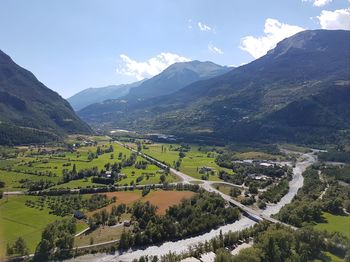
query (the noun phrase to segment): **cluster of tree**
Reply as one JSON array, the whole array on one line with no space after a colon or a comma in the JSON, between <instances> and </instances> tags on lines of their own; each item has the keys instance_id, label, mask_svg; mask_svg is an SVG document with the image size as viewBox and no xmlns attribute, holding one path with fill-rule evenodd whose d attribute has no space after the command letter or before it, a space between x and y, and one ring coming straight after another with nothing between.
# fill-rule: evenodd
<instances>
[{"instance_id":1,"label":"cluster of tree","mask_svg":"<svg viewBox=\"0 0 350 262\"><path fill-rule=\"evenodd\" d=\"M8 243L7 245L6 252L8 256L18 255L21 256L28 255L29 251L26 243L22 237L20 237L16 239L16 240L12 245Z\"/></svg>"},{"instance_id":2,"label":"cluster of tree","mask_svg":"<svg viewBox=\"0 0 350 262\"><path fill-rule=\"evenodd\" d=\"M4 188L5 186L5 182L4 181L0 181L0 188Z\"/></svg>"},{"instance_id":3,"label":"cluster of tree","mask_svg":"<svg viewBox=\"0 0 350 262\"><path fill-rule=\"evenodd\" d=\"M112 209L110 213L105 209L102 210L94 213L91 217L88 218L88 224L91 230L95 229L101 225L105 225L112 226L116 224L120 220L120 216L126 212L127 208L125 204L121 204L117 206L113 206Z\"/></svg>"},{"instance_id":4,"label":"cluster of tree","mask_svg":"<svg viewBox=\"0 0 350 262\"><path fill-rule=\"evenodd\" d=\"M20 182L24 188L28 189L30 191L37 191L46 189L55 185L57 184L49 180L45 179L41 179L37 181L35 181L27 179L21 179Z\"/></svg>"},{"instance_id":5,"label":"cluster of tree","mask_svg":"<svg viewBox=\"0 0 350 262\"><path fill-rule=\"evenodd\" d=\"M288 193L289 189L289 183L287 179L282 179L282 180L277 183L277 184L272 186L266 190L266 191L259 195L259 198L264 201L272 203L276 203L280 201L283 196Z\"/></svg>"},{"instance_id":6,"label":"cluster of tree","mask_svg":"<svg viewBox=\"0 0 350 262\"><path fill-rule=\"evenodd\" d=\"M95 167L87 169L83 169L77 172L75 165L74 163L73 168L71 171L65 169L64 171L63 169L63 175L62 182L65 183L66 183L72 180L76 180L88 177L96 176L100 175L100 173L98 169L98 167Z\"/></svg>"},{"instance_id":7,"label":"cluster of tree","mask_svg":"<svg viewBox=\"0 0 350 262\"><path fill-rule=\"evenodd\" d=\"M220 170L219 173L219 178L226 182L229 182L234 184L241 185L243 184L245 180L245 176L242 174L230 174L227 172L223 170Z\"/></svg>"},{"instance_id":8,"label":"cluster of tree","mask_svg":"<svg viewBox=\"0 0 350 262\"><path fill-rule=\"evenodd\" d=\"M71 256L73 246L74 242L74 236L76 232L76 224L75 219L65 219L60 221L56 221L52 223L47 225L42 234L41 240L36 248L35 254L33 260L36 261L45 261L62 259Z\"/></svg>"},{"instance_id":9,"label":"cluster of tree","mask_svg":"<svg viewBox=\"0 0 350 262\"><path fill-rule=\"evenodd\" d=\"M237 208L227 207L225 202L219 195L205 192L201 192L188 200L183 200L179 205L171 206L163 217L156 214L156 207L152 205L148 202L144 203L138 202L134 204L131 211L133 220L137 222L134 226L133 232L124 232L120 241L120 249L126 249L133 245L141 245L160 242L161 241L177 239L199 234L205 232L222 224L234 222L239 218L240 214Z\"/></svg>"},{"instance_id":10,"label":"cluster of tree","mask_svg":"<svg viewBox=\"0 0 350 262\"><path fill-rule=\"evenodd\" d=\"M135 163L135 168L140 169L146 169L148 164L148 162L143 160L141 161L139 161Z\"/></svg>"},{"instance_id":11,"label":"cluster of tree","mask_svg":"<svg viewBox=\"0 0 350 262\"><path fill-rule=\"evenodd\" d=\"M100 176L96 176L92 177L91 181L94 183L109 185L113 185L115 181L113 178L104 177Z\"/></svg>"}]
</instances>

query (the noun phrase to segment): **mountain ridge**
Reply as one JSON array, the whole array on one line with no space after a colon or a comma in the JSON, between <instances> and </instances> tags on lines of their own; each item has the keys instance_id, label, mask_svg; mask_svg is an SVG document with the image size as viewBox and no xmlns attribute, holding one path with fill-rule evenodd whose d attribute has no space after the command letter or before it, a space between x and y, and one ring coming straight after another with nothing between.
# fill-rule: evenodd
<instances>
[{"instance_id":1,"label":"mountain ridge","mask_svg":"<svg viewBox=\"0 0 350 262\"><path fill-rule=\"evenodd\" d=\"M52 140L60 140L65 134L74 133L86 133L90 134L92 131L89 126L80 119L74 112L69 103L65 100L57 93L48 88L36 78L34 74L18 65L6 54L0 50L0 125L1 134L0 139L0 144L10 144L45 142Z\"/></svg>"}]
</instances>

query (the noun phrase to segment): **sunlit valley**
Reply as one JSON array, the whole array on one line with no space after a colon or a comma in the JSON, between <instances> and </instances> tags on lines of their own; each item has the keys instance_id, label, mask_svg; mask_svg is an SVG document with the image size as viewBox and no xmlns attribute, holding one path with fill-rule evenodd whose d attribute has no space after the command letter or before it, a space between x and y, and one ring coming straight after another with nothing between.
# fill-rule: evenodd
<instances>
[{"instance_id":1,"label":"sunlit valley","mask_svg":"<svg viewBox=\"0 0 350 262\"><path fill-rule=\"evenodd\" d=\"M126 3L111 1L32 1L27 3L15 0L0 2L0 31L2 40L0 46L0 261L57 261L210 262L350 261L350 16L349 1L299 0L282 2L256 3L252 1L152 1L148 3L136 0ZM252 5L256 5L255 19L247 17Z\"/></svg>"}]
</instances>

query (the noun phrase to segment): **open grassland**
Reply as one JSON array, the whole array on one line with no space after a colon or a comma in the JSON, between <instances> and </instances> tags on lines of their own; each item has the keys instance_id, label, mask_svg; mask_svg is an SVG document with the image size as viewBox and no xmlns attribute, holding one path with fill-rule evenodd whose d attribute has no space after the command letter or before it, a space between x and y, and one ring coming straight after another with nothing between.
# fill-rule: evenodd
<instances>
[{"instance_id":1,"label":"open grassland","mask_svg":"<svg viewBox=\"0 0 350 262\"><path fill-rule=\"evenodd\" d=\"M217 153L210 151L205 150L198 146L191 146L189 151L185 152L185 156L182 160L179 170L197 179L201 179L203 174L198 171L203 167L209 167L214 171L214 175L208 174L208 179L212 181L221 181L216 174L221 170L231 171L224 168L219 167L215 162L215 160ZM155 144L147 144L145 149L143 149L143 152L159 160L164 162L173 167L174 167L175 163L179 158L179 152L177 149L181 146L176 144L162 144L159 143Z\"/></svg>"},{"instance_id":2,"label":"open grassland","mask_svg":"<svg viewBox=\"0 0 350 262\"><path fill-rule=\"evenodd\" d=\"M343 234L347 237L350 238L350 217L349 215L345 216L332 215L332 214L325 212L324 211L323 216L326 221L325 223L319 223L315 225L315 228L319 230L326 230L330 232L339 232Z\"/></svg>"},{"instance_id":3,"label":"open grassland","mask_svg":"<svg viewBox=\"0 0 350 262\"><path fill-rule=\"evenodd\" d=\"M216 184L212 184L213 187L223 193L227 195L230 195L231 191L231 189L235 188L242 189L239 187L234 187L230 185L218 183L214 183Z\"/></svg>"},{"instance_id":4,"label":"open grassland","mask_svg":"<svg viewBox=\"0 0 350 262\"><path fill-rule=\"evenodd\" d=\"M284 160L282 156L280 155L274 155L263 152L255 151L248 151L250 152L235 153L234 156L236 159L241 160L251 159L254 160L266 160L279 161Z\"/></svg>"},{"instance_id":5,"label":"open grassland","mask_svg":"<svg viewBox=\"0 0 350 262\"><path fill-rule=\"evenodd\" d=\"M36 247L40 240L42 231L46 226L48 224L56 220L63 219L60 217L49 214L49 210L45 208L41 210L34 208L27 207L25 204L26 200L33 200L36 198L32 196L12 196L8 198L4 198L0 200L0 257L4 257L6 251L5 249L7 243L13 243L20 235L25 240L29 249L30 253L34 252Z\"/></svg>"},{"instance_id":6,"label":"open grassland","mask_svg":"<svg viewBox=\"0 0 350 262\"><path fill-rule=\"evenodd\" d=\"M176 148L180 145L172 144L163 144L157 143L155 144L150 144L144 145L148 148L142 150L145 154L149 155L154 158L161 161L165 162L167 165L174 166L174 162L178 160L179 156L179 152L178 151L174 151L173 148Z\"/></svg>"},{"instance_id":7,"label":"open grassland","mask_svg":"<svg viewBox=\"0 0 350 262\"><path fill-rule=\"evenodd\" d=\"M74 239L74 247L83 246L99 243L101 243L113 240L119 240L124 230L127 231L130 229L122 226L111 226L113 227L105 226L101 226L95 230L79 236Z\"/></svg>"}]
</instances>

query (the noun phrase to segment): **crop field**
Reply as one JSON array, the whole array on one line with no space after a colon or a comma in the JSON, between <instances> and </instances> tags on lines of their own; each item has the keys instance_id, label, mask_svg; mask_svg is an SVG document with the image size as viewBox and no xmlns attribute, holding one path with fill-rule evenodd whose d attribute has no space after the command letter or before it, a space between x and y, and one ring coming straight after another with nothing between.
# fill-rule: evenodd
<instances>
[{"instance_id":1,"label":"crop field","mask_svg":"<svg viewBox=\"0 0 350 262\"><path fill-rule=\"evenodd\" d=\"M332 214L324 212L323 215L326 221L326 223L319 223L315 225L315 228L319 230L326 230L330 232L339 232L343 234L347 237L350 238L350 217L349 215L345 216L332 215Z\"/></svg>"}]
</instances>

